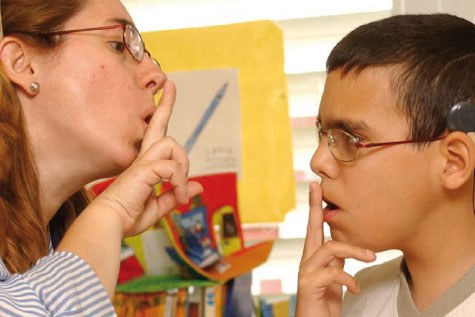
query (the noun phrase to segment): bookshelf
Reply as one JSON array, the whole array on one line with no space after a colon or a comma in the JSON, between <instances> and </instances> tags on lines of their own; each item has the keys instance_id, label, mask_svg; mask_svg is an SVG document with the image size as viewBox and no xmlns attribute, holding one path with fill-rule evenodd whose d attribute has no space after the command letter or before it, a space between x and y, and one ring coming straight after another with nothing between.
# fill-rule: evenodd
<instances>
[{"instance_id":1,"label":"bookshelf","mask_svg":"<svg viewBox=\"0 0 475 317\"><path fill-rule=\"evenodd\" d=\"M225 316L229 300L227 291L229 287L227 283L219 283L206 280L197 280L183 279L178 275L145 275L118 286L116 292L113 302L116 312L118 316L166 317L216 317Z\"/></svg>"}]
</instances>

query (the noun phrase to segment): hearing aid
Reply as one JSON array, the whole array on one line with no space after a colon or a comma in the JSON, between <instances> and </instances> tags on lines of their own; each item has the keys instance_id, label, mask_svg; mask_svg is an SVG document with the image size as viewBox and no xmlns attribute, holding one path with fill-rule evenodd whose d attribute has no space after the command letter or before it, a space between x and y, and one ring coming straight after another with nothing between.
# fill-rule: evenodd
<instances>
[{"instance_id":1,"label":"hearing aid","mask_svg":"<svg viewBox=\"0 0 475 317\"><path fill-rule=\"evenodd\" d=\"M455 104L450 110L447 117L447 126L450 131L460 131L468 133L469 132L475 132L475 104L469 103L471 102L462 101Z\"/></svg>"}]
</instances>

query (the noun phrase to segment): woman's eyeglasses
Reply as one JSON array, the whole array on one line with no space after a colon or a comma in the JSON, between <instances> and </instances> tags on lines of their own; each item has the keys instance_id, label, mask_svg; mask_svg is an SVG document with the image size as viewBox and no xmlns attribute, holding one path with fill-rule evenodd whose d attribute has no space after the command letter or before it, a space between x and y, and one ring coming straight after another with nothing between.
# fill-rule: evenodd
<instances>
[{"instance_id":1,"label":"woman's eyeglasses","mask_svg":"<svg viewBox=\"0 0 475 317\"><path fill-rule=\"evenodd\" d=\"M56 31L40 34L47 36L58 35L62 35L80 32L83 32L99 30L105 30L118 28L122 28L123 32L123 41L128 52L137 62L141 62L146 54L151 58L158 67L160 67L159 63L156 59L152 58L150 53L145 49L145 45L139 31L137 30L135 26L128 24L117 24L115 25L106 26L98 27L94 27L77 29Z\"/></svg>"},{"instance_id":2,"label":"woman's eyeglasses","mask_svg":"<svg viewBox=\"0 0 475 317\"><path fill-rule=\"evenodd\" d=\"M326 136L328 145L330 152L335 159L342 162L350 162L356 160L359 153L359 149L364 148L369 148L381 146L389 146L403 144L420 143L436 141L444 138L447 136L441 136L436 138L416 140L410 140L374 143L359 143L361 142L360 138L340 129L330 129L326 131L323 131L321 124L317 119L316 124L319 142Z\"/></svg>"}]
</instances>

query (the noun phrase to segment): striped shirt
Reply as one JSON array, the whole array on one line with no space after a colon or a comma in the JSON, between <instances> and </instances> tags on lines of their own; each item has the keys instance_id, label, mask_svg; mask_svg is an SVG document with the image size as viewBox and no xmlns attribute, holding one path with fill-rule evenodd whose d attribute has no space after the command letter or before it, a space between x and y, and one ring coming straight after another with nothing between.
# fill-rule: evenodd
<instances>
[{"instance_id":1,"label":"striped shirt","mask_svg":"<svg viewBox=\"0 0 475 317\"><path fill-rule=\"evenodd\" d=\"M11 274L0 258L0 316L16 316L20 317L31 316L116 316L112 303L99 280L89 265L79 257L69 252L51 252L49 255L41 259L28 271L23 274Z\"/></svg>"}]
</instances>

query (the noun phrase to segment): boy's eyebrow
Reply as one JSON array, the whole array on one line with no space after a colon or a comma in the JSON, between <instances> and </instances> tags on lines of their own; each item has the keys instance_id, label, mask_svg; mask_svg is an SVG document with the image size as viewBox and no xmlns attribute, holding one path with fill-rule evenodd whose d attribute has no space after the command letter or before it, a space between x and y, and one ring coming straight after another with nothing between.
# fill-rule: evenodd
<instances>
[{"instance_id":1,"label":"boy's eyebrow","mask_svg":"<svg viewBox=\"0 0 475 317\"><path fill-rule=\"evenodd\" d=\"M366 122L362 120L355 120L333 119L329 119L324 121L317 117L317 119L325 129L338 129L346 131L365 131L370 129Z\"/></svg>"}]
</instances>

